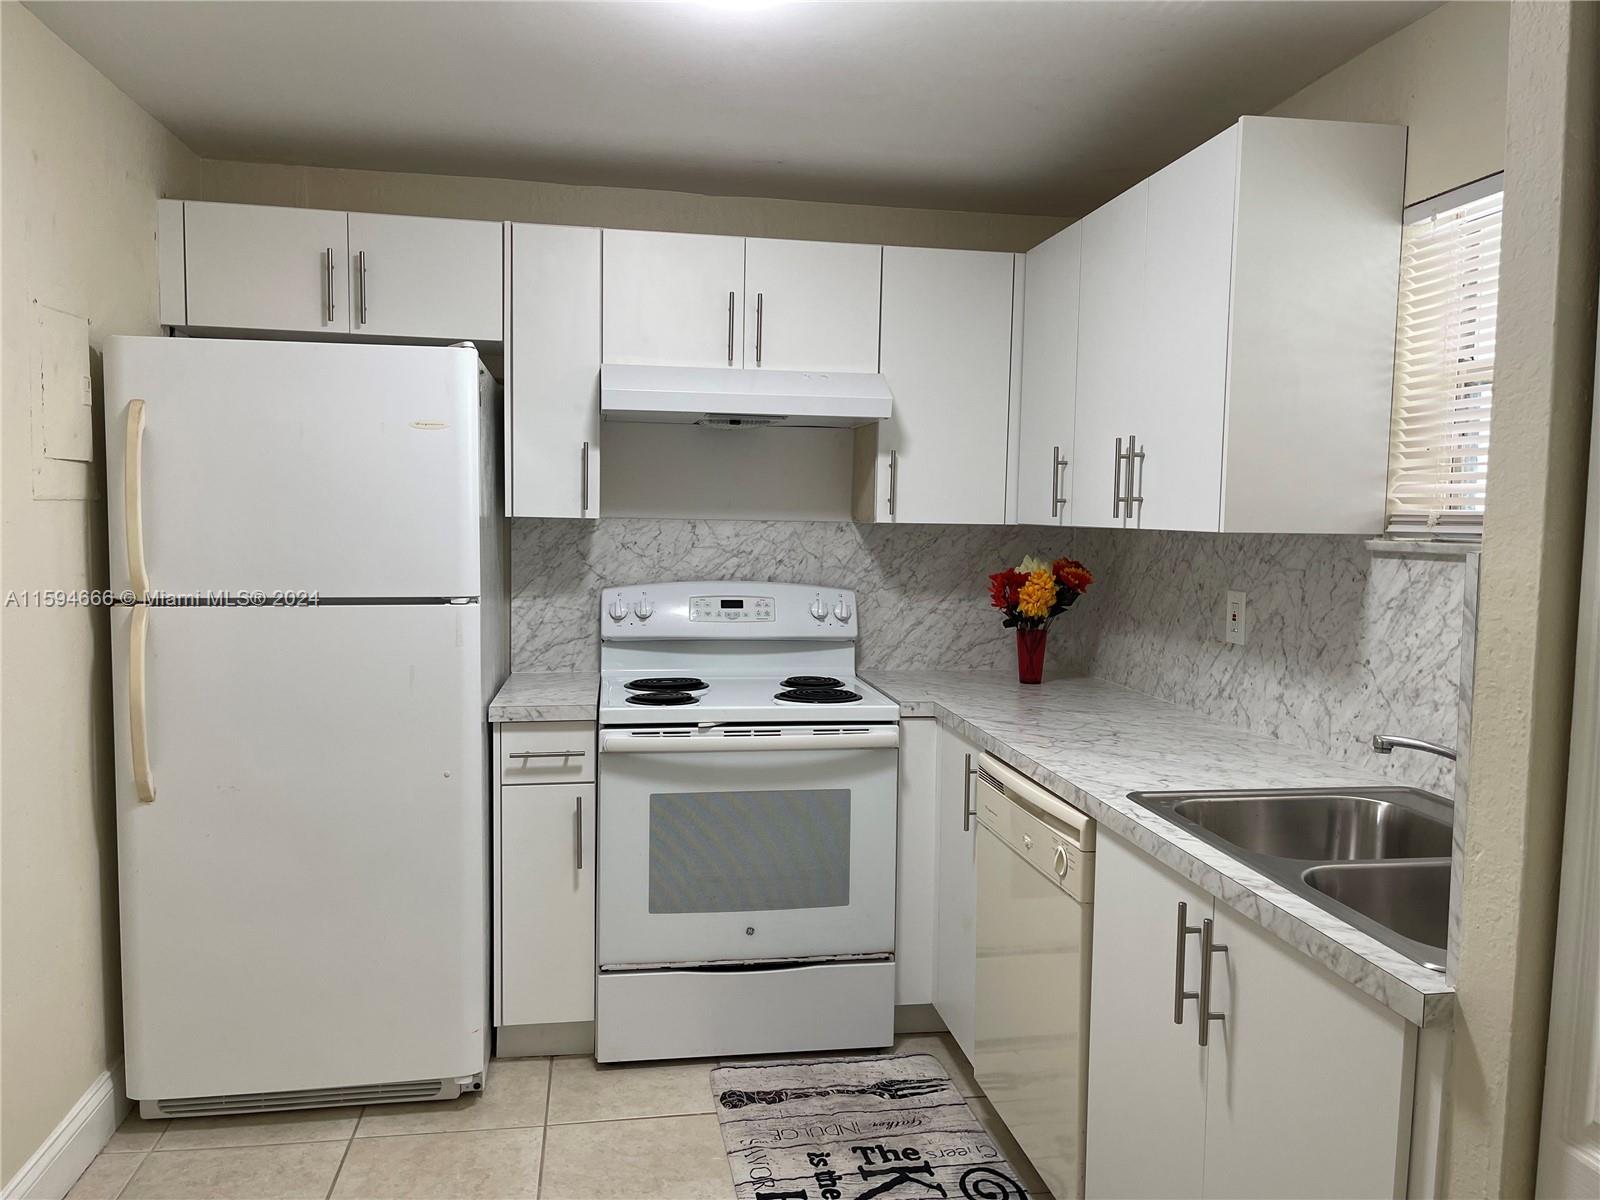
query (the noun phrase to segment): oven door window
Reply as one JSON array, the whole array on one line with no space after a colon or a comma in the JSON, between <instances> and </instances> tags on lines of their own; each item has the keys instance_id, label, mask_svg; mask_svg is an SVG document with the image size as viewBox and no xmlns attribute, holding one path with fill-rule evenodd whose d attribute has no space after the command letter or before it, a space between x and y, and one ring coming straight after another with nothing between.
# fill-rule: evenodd
<instances>
[{"instance_id":1,"label":"oven door window","mask_svg":"<svg viewBox=\"0 0 1600 1200\"><path fill-rule=\"evenodd\" d=\"M723 913L846 907L850 904L851 794L849 789L651 793L649 809L649 911L653 914Z\"/></svg>"}]
</instances>

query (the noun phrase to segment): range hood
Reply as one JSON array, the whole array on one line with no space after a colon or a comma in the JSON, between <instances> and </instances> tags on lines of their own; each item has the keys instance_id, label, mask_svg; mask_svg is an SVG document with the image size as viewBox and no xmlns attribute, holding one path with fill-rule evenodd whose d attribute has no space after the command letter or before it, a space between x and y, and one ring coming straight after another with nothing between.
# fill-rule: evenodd
<instances>
[{"instance_id":1,"label":"range hood","mask_svg":"<svg viewBox=\"0 0 1600 1200\"><path fill-rule=\"evenodd\" d=\"M733 368L606 364L601 366L601 415L605 420L743 427L780 426L845 428L870 424L889 418L893 395L881 374L849 372L812 372Z\"/></svg>"}]
</instances>

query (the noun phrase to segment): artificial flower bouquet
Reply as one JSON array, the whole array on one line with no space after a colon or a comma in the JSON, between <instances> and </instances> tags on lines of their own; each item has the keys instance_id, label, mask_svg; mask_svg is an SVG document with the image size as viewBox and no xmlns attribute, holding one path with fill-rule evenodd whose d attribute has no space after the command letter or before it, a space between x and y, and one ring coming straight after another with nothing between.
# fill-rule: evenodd
<instances>
[{"instance_id":1,"label":"artificial flower bouquet","mask_svg":"<svg viewBox=\"0 0 1600 1200\"><path fill-rule=\"evenodd\" d=\"M1042 679L1046 632L1054 618L1071 606L1093 581L1092 573L1079 561L1063 557L1050 562L1029 554L1017 566L989 575L991 604L1004 613L1003 627L1017 629L1019 680L1037 685Z\"/></svg>"}]
</instances>

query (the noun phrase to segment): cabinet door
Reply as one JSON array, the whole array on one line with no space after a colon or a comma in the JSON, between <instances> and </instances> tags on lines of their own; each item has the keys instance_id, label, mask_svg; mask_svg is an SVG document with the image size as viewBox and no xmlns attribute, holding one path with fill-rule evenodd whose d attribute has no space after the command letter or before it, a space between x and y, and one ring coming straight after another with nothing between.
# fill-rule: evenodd
<instances>
[{"instance_id":1,"label":"cabinet door","mask_svg":"<svg viewBox=\"0 0 1600 1200\"><path fill-rule=\"evenodd\" d=\"M1184 927L1196 929L1212 912L1212 898L1102 828L1096 847L1086 1166L1089 1197L1195 1197L1200 1195L1205 1147L1207 1049L1199 1046L1196 1001L1181 1001L1182 1024L1175 1022L1176 993L1199 991L1199 936L1179 933L1179 904L1184 905ZM1178 954L1182 942L1181 978Z\"/></svg>"},{"instance_id":2,"label":"cabinet door","mask_svg":"<svg viewBox=\"0 0 1600 1200\"><path fill-rule=\"evenodd\" d=\"M603 349L605 362L691 366L743 366L743 309L745 240L738 237L605 229L603 237Z\"/></svg>"},{"instance_id":3,"label":"cabinet door","mask_svg":"<svg viewBox=\"0 0 1600 1200\"><path fill-rule=\"evenodd\" d=\"M1028 252L1025 267L1017 493L1017 523L1043 525L1072 524L1072 473L1078 346L1081 225L1072 225Z\"/></svg>"},{"instance_id":4,"label":"cabinet door","mask_svg":"<svg viewBox=\"0 0 1600 1200\"><path fill-rule=\"evenodd\" d=\"M345 212L187 201L184 206L185 270L188 325L272 331L347 333L351 327L348 304L347 221Z\"/></svg>"},{"instance_id":5,"label":"cabinet door","mask_svg":"<svg viewBox=\"0 0 1600 1200\"><path fill-rule=\"evenodd\" d=\"M938 729L933 717L905 718L900 721L896 936L896 1004L930 1004L933 998L934 959L936 954Z\"/></svg>"},{"instance_id":6,"label":"cabinet door","mask_svg":"<svg viewBox=\"0 0 1600 1200\"><path fill-rule=\"evenodd\" d=\"M511 315L507 352L510 459L509 515L533 517L598 517L600 460L599 368L601 357L601 230L583 227L517 224L511 226Z\"/></svg>"},{"instance_id":7,"label":"cabinet door","mask_svg":"<svg viewBox=\"0 0 1600 1200\"><path fill-rule=\"evenodd\" d=\"M349 245L353 287L351 327L354 332L378 336L502 342L503 226L496 222L351 213L349 217Z\"/></svg>"},{"instance_id":8,"label":"cabinet door","mask_svg":"<svg viewBox=\"0 0 1600 1200\"><path fill-rule=\"evenodd\" d=\"M880 296L882 247L871 245L752 238L745 241L744 328L744 362L746 366L788 370L871 372L878 371Z\"/></svg>"},{"instance_id":9,"label":"cabinet door","mask_svg":"<svg viewBox=\"0 0 1600 1200\"><path fill-rule=\"evenodd\" d=\"M1142 357L1148 376L1146 395L1148 410L1135 429L1142 452L1138 521L1141 528L1216 532L1219 528L1238 132L1235 125L1151 177L1149 187L1146 269L1146 309L1150 340Z\"/></svg>"},{"instance_id":10,"label":"cabinet door","mask_svg":"<svg viewBox=\"0 0 1600 1200\"><path fill-rule=\"evenodd\" d=\"M1214 936L1228 951L1215 955L1212 1010L1226 1016L1212 1025L1207 1087L1204 1196L1229 1198L1390 1197L1405 1195L1412 1107L1415 1028L1247 920L1218 905Z\"/></svg>"},{"instance_id":11,"label":"cabinet door","mask_svg":"<svg viewBox=\"0 0 1600 1200\"><path fill-rule=\"evenodd\" d=\"M595 976L595 785L547 785L504 786L500 790L501 819L496 871L499 887L501 945L497 956L501 999L499 1025L593 1021Z\"/></svg>"},{"instance_id":12,"label":"cabinet door","mask_svg":"<svg viewBox=\"0 0 1600 1200\"><path fill-rule=\"evenodd\" d=\"M1073 525L1088 527L1120 527L1127 523L1127 506L1119 499L1127 492L1124 468L1117 458L1118 438L1125 449L1129 435L1136 435L1144 408L1148 324L1145 311L1147 293L1144 283L1148 185L1142 182L1082 220L1081 280L1073 478Z\"/></svg>"},{"instance_id":13,"label":"cabinet door","mask_svg":"<svg viewBox=\"0 0 1600 1200\"><path fill-rule=\"evenodd\" d=\"M976 923L976 837L978 826L972 787L979 754L977 747L942 727L938 732L937 851L937 926L932 1003L970 1062L975 1056Z\"/></svg>"},{"instance_id":14,"label":"cabinet door","mask_svg":"<svg viewBox=\"0 0 1600 1200\"><path fill-rule=\"evenodd\" d=\"M1004 253L899 247L884 247L881 369L893 393L893 413L878 431L878 509L895 522L1001 524L1005 521L1014 256Z\"/></svg>"}]
</instances>

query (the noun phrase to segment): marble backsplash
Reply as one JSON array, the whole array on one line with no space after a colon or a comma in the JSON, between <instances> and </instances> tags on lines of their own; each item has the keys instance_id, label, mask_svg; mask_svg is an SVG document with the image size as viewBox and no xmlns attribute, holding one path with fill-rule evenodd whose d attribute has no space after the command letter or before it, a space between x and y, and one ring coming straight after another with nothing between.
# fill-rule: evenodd
<instances>
[{"instance_id":1,"label":"marble backsplash","mask_svg":"<svg viewBox=\"0 0 1600 1200\"><path fill-rule=\"evenodd\" d=\"M1456 746L1462 645L1464 564L1459 560L1391 556L1369 552L1362 537L1087 531L1078 548L1098 566L1099 603L1084 608L1091 674L1241 727L1449 796L1455 783L1453 763L1414 751L1378 756L1369 747L1373 732L1392 732ZM1231 589L1247 593L1246 646L1223 641L1225 593Z\"/></svg>"},{"instance_id":2,"label":"marble backsplash","mask_svg":"<svg viewBox=\"0 0 1600 1200\"><path fill-rule=\"evenodd\" d=\"M859 610L858 664L879 669L996 668L1015 662L1014 644L987 603L987 575L1031 552L1065 554L1071 530L976 526L867 526L844 522L693 520L608 517L595 522L521 519L512 521L512 667L524 671L593 670L598 661L598 597L601 587L675 579L743 579L827 584L855 589ZM1068 616L1057 624L1051 657L1056 670L1083 673L1088 670L1087 646Z\"/></svg>"},{"instance_id":3,"label":"marble backsplash","mask_svg":"<svg viewBox=\"0 0 1600 1200\"><path fill-rule=\"evenodd\" d=\"M1052 629L1050 667L1055 674L1088 674L1448 796L1454 787L1451 763L1416 753L1376 756L1367 744L1373 731L1393 731L1455 746L1462 635L1463 564L1459 561L1373 555L1358 537L1199 534L972 526L862 526L847 522L683 520L609 518L598 521L520 520L512 521L512 668L529 671L593 670L598 658L597 598L600 587L665 579L751 579L835 584L856 589L861 616L860 666L879 669L1006 668L1015 663L1012 642L987 604L984 575L1031 552L1074 555L1094 569L1098 582ZM1248 593L1247 645L1222 642L1223 602L1229 588Z\"/></svg>"}]
</instances>

